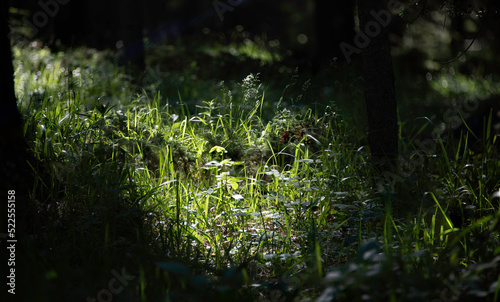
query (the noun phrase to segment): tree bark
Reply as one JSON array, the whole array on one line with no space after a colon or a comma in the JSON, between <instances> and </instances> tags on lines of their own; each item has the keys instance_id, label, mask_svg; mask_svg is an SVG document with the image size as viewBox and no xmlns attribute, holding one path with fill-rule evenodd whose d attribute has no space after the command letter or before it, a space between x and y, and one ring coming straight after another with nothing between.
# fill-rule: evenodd
<instances>
[{"instance_id":1,"label":"tree bark","mask_svg":"<svg viewBox=\"0 0 500 302\"><path fill-rule=\"evenodd\" d=\"M20 114L18 110L14 89L12 56L9 36L10 30L8 24L8 14L9 6L8 1L2 1L1 8L1 27L0 48L2 95L0 103L0 193L3 199L2 206L2 213L7 209L7 195L9 191L15 191L15 200L16 220L18 229L22 229L29 218L29 202L28 198L29 194L29 190L33 187L33 177L28 164L28 147L23 134L23 122ZM7 214L2 214L2 221L6 221Z\"/></svg>"},{"instance_id":2,"label":"tree bark","mask_svg":"<svg viewBox=\"0 0 500 302\"><path fill-rule=\"evenodd\" d=\"M393 169L397 165L398 143L397 106L396 101L392 60L390 52L390 43L388 37L388 25L384 21L388 15L389 23L391 16L383 0L358 0L358 12L360 20L360 31L357 35L357 39L363 35L368 38L369 43L361 49L362 63L365 85L365 98L367 110L369 127L368 140L372 157L379 168L383 170ZM385 11L385 15L380 13ZM377 14L380 18L375 17Z\"/></svg>"}]
</instances>

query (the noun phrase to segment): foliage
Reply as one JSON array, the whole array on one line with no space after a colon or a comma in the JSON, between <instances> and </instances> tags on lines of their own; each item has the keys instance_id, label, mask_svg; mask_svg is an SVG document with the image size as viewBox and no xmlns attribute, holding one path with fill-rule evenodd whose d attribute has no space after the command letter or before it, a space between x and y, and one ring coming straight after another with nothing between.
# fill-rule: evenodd
<instances>
[{"instance_id":1,"label":"foliage","mask_svg":"<svg viewBox=\"0 0 500 302\"><path fill-rule=\"evenodd\" d=\"M310 82L301 82L295 76L277 99L271 99L259 74L244 75L238 83L188 80L180 85L178 73L158 74L158 80L139 93L126 76L102 54L91 50L75 50L70 54L52 54L44 49L15 48L16 88L20 108L26 122L25 136L40 165L33 168L37 181L31 193L33 206L37 212L31 236L25 239L28 258L24 265L38 267L37 273L29 280L32 297L70 300L94 297L109 283L110 270L124 268L134 279L116 297L123 301L192 300L283 300L317 298L321 301L340 300L423 300L442 299L443 287L453 293L451 300L466 301L479 297L492 301L498 300L499 215L500 177L498 152L493 135L486 135L480 152L468 148L470 133L449 141L437 136L431 151L423 150L417 139L402 140L401 155L413 168L388 179L383 178L370 168L362 132L334 101L311 108L302 105L310 100ZM158 83L177 86L176 97L166 99L156 87ZM358 86L346 87L338 95L357 95Z\"/></svg>"},{"instance_id":2,"label":"foliage","mask_svg":"<svg viewBox=\"0 0 500 302\"><path fill-rule=\"evenodd\" d=\"M381 252L381 246L374 240L369 240L360 245L355 261L327 273L323 281L327 286L317 301L358 301L362 300L381 301L462 301L497 301L499 288L497 277L499 272L499 265L500 257L491 258L489 262L477 265L472 265L467 268L462 268L457 261L456 249L446 250L446 254L439 255L449 261L440 261L439 267L436 266L431 252L425 250L405 255L388 254Z\"/></svg>"}]
</instances>

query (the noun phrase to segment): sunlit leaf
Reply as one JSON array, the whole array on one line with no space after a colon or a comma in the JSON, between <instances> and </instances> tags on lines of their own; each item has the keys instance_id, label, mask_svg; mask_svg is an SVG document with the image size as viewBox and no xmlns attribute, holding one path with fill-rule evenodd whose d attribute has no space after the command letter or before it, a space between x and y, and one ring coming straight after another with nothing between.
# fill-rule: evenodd
<instances>
[{"instance_id":1,"label":"sunlit leaf","mask_svg":"<svg viewBox=\"0 0 500 302\"><path fill-rule=\"evenodd\" d=\"M210 151L209 152L209 153L213 153L215 151L217 153L222 153L226 151L227 150L223 147L219 146L215 146L213 147L212 147Z\"/></svg>"}]
</instances>

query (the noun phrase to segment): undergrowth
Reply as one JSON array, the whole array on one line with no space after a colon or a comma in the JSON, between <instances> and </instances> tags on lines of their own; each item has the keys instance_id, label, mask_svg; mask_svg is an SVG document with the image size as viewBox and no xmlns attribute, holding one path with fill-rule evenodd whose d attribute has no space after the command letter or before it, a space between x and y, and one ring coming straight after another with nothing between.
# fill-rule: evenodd
<instances>
[{"instance_id":1,"label":"undergrowth","mask_svg":"<svg viewBox=\"0 0 500 302\"><path fill-rule=\"evenodd\" d=\"M130 79L98 53L88 50L65 54L52 54L46 50L15 49L16 87L20 109L24 117L26 139L40 166L34 167L35 179L31 204L37 214L31 233L24 243L31 250L26 265L36 267L29 294L40 299L80 300L98 296L113 275L110 270L126 273L131 279L116 296L118 301L243 300L287 301L293 299L403 301L467 301L479 298L491 301L498 301L500 249L499 224L500 176L498 154L493 137L486 137L481 153L467 149L467 136L459 137L458 147L438 137L430 150L421 151L416 141L403 141L401 147L402 161L412 163L412 169L396 172L395 177L383 178L371 169L363 135L345 119L333 100L327 106L311 108L269 100L258 75L251 74L238 83L216 83L204 94L200 88L196 108L187 104L179 90L178 99L165 99L161 94L137 93L130 83ZM270 112L266 102L274 102L278 105Z\"/></svg>"}]
</instances>

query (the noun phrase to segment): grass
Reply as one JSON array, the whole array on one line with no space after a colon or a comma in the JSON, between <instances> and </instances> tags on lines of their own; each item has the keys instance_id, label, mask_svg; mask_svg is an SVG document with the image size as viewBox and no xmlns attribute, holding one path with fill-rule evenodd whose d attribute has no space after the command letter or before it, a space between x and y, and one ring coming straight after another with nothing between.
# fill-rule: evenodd
<instances>
[{"instance_id":1,"label":"grass","mask_svg":"<svg viewBox=\"0 0 500 302\"><path fill-rule=\"evenodd\" d=\"M150 68L158 83L148 83L140 94L128 77L108 60L106 54L85 50L54 54L46 50L15 47L16 87L20 109L25 119L25 137L40 165L34 168L36 179L31 204L37 213L31 236L24 239L25 260L22 267L37 269L22 282L31 289L22 291L24 295L41 300L82 300L92 297L106 299L104 290L116 273L129 277L113 295L118 301L236 300L234 299L283 301L292 299L410 301L449 299L463 301L479 299L498 302L500 253L499 218L500 163L494 138L483 140L482 153L470 151L467 134L454 144L438 137L427 150L415 139L403 139L401 145L403 168L393 175L381 176L371 169L363 132L332 98L311 108L302 104L311 104L307 81L281 90L281 97L270 97L258 75L250 74L238 82L198 81L186 73L184 85L176 72L161 74ZM360 89L340 85L339 99ZM163 95L160 85L177 87L175 94Z\"/></svg>"}]
</instances>

